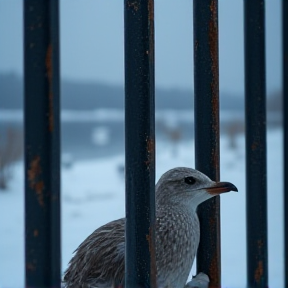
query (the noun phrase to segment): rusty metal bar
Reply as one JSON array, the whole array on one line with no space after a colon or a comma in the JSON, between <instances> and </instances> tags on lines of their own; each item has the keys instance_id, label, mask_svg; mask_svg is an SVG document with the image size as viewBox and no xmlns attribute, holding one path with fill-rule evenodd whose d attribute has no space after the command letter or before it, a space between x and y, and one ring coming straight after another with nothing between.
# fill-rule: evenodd
<instances>
[{"instance_id":1,"label":"rusty metal bar","mask_svg":"<svg viewBox=\"0 0 288 288\"><path fill-rule=\"evenodd\" d=\"M155 114L154 96L155 92L154 67L154 0L124 0L125 40L125 144L126 166L126 242L125 269L125 288L150 287L156 287L156 272L154 235L155 227Z\"/></svg>"},{"instance_id":2,"label":"rusty metal bar","mask_svg":"<svg viewBox=\"0 0 288 288\"><path fill-rule=\"evenodd\" d=\"M24 10L24 76L25 82L24 86L25 104L24 112L25 138L25 249L26 287L61 287L61 257L60 224L60 146L59 113L60 98L59 93L59 6L58 0L23 0Z\"/></svg>"},{"instance_id":3,"label":"rusty metal bar","mask_svg":"<svg viewBox=\"0 0 288 288\"><path fill-rule=\"evenodd\" d=\"M204 173L214 180L219 181L220 176L219 165L219 79L218 40L218 0L193 0L194 26L194 70L195 124L195 164L196 168ZM198 209L198 214L200 222L200 229L201 239L197 254L197 273L202 272L206 273L210 279L210 287L221 287L221 265L220 242L220 198L218 196L200 205Z\"/></svg>"},{"instance_id":4,"label":"rusty metal bar","mask_svg":"<svg viewBox=\"0 0 288 288\"><path fill-rule=\"evenodd\" d=\"M288 0L282 0L282 21L283 53L283 114L284 138L284 200L284 250L285 260L284 266L285 284L285 288L288 288Z\"/></svg>"},{"instance_id":5,"label":"rusty metal bar","mask_svg":"<svg viewBox=\"0 0 288 288\"><path fill-rule=\"evenodd\" d=\"M267 184L266 151L266 97L265 52L265 0L256 0L254 1L244 0L244 25L245 69L245 99L246 143L246 210L247 244L247 287L268 287L268 265L267 236Z\"/></svg>"}]
</instances>

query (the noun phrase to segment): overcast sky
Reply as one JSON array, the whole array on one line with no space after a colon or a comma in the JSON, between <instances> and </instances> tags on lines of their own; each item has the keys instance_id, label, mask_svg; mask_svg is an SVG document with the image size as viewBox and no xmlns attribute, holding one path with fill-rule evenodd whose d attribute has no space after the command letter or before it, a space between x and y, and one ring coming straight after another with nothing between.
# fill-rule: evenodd
<instances>
[{"instance_id":1,"label":"overcast sky","mask_svg":"<svg viewBox=\"0 0 288 288\"><path fill-rule=\"evenodd\" d=\"M107 83L124 85L123 28L123 0L61 0L61 71L62 77L70 79L101 81ZM157 87L193 89L193 37L192 0L155 0L156 74L156 83ZM220 66L220 89L224 92L239 94L244 91L243 36L243 0L219 0ZM23 65L22 0L0 0L0 73L7 72L13 72L22 75ZM268 93L281 88L281 17L281 11L280 0L266 0L266 22L267 85Z\"/></svg>"}]
</instances>

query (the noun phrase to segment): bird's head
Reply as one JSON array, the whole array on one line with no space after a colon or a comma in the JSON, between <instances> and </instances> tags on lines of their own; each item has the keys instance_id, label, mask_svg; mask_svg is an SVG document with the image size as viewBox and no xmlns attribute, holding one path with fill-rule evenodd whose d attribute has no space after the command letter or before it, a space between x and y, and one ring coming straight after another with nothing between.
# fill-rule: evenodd
<instances>
[{"instance_id":1,"label":"bird's head","mask_svg":"<svg viewBox=\"0 0 288 288\"><path fill-rule=\"evenodd\" d=\"M163 174L159 180L156 186L156 204L170 204L175 205L180 204L189 205L189 207L196 209L198 205L208 199L225 192L234 191L238 191L236 187L232 183L228 182L218 182L212 181L209 177L197 170L190 168L183 167L179 167L170 170Z\"/></svg>"}]
</instances>

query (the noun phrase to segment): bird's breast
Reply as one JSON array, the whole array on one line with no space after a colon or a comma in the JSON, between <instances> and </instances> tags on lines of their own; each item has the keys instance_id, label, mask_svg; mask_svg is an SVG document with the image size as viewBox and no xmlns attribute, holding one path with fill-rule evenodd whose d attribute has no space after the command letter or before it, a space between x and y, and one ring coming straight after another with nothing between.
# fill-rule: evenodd
<instances>
[{"instance_id":1,"label":"bird's breast","mask_svg":"<svg viewBox=\"0 0 288 288\"><path fill-rule=\"evenodd\" d=\"M199 222L196 213L191 213L191 211L186 211L182 209L170 209L157 215L156 236L156 252L157 272L160 282L164 282L167 284L159 286L170 287L184 287L193 263L198 246L200 233L199 228Z\"/></svg>"}]
</instances>

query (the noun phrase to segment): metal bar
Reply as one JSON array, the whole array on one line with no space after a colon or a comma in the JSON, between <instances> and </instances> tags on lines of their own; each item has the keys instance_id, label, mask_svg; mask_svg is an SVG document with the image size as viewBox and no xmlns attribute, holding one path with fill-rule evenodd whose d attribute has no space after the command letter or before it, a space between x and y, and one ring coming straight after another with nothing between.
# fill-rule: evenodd
<instances>
[{"instance_id":1,"label":"metal bar","mask_svg":"<svg viewBox=\"0 0 288 288\"><path fill-rule=\"evenodd\" d=\"M219 159L219 74L218 37L218 0L193 0L194 26L194 67L195 135L195 164L196 168L204 173L214 180L219 181L220 176ZM198 215L200 223L200 242L197 254L197 272L203 272L209 275L210 281L210 287L221 287L221 265L220 242L220 198L217 196L202 204L198 208Z\"/></svg>"},{"instance_id":2,"label":"metal bar","mask_svg":"<svg viewBox=\"0 0 288 288\"><path fill-rule=\"evenodd\" d=\"M126 243L125 270L125 288L148 287L156 287L155 240L154 241L155 229L155 111L154 95L155 91L154 68L154 0L124 0L125 38L125 144L126 166Z\"/></svg>"},{"instance_id":3,"label":"metal bar","mask_svg":"<svg viewBox=\"0 0 288 288\"><path fill-rule=\"evenodd\" d=\"M284 138L284 199L284 236L285 264L284 262L285 287L288 288L288 0L282 0L282 20L283 54L283 114Z\"/></svg>"},{"instance_id":4,"label":"metal bar","mask_svg":"<svg viewBox=\"0 0 288 288\"><path fill-rule=\"evenodd\" d=\"M26 287L61 287L61 261L60 218L60 146L59 113L60 98L59 91L59 5L57 0L23 0L24 10L24 74L25 82L24 86L25 102L24 115L25 131L25 251Z\"/></svg>"},{"instance_id":5,"label":"metal bar","mask_svg":"<svg viewBox=\"0 0 288 288\"><path fill-rule=\"evenodd\" d=\"M256 0L254 1L244 0L244 24L245 68L245 104L246 138L246 190L247 195L246 199L247 255L247 282L248 287L268 287L268 272L267 229L267 179L266 156L266 104L265 59L265 0Z\"/></svg>"}]
</instances>

